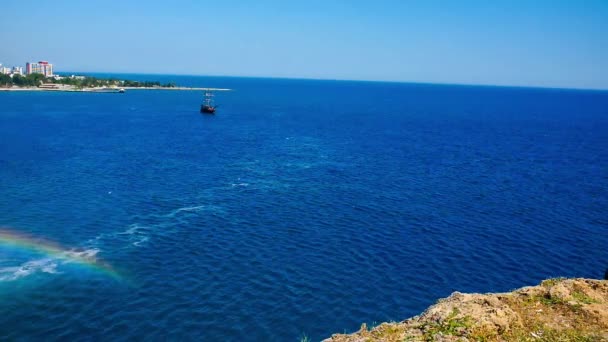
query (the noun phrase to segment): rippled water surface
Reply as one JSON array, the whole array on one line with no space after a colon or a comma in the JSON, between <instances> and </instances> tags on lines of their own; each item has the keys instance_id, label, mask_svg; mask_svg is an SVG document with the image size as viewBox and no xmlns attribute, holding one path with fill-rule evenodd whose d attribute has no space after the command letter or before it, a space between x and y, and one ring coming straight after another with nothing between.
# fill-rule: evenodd
<instances>
[{"instance_id":1,"label":"rippled water surface","mask_svg":"<svg viewBox=\"0 0 608 342\"><path fill-rule=\"evenodd\" d=\"M132 90L124 94L48 93L38 92L0 93L0 283L0 339L70 339L88 337L95 339L298 340L304 333L315 341L336 332L355 331L360 324L404 319L454 291L505 291L556 276L600 277L608 263L608 92L324 81L152 76L142 78L195 86L228 87L235 91L217 94L220 107L215 117L198 114L201 92Z\"/></svg>"}]
</instances>

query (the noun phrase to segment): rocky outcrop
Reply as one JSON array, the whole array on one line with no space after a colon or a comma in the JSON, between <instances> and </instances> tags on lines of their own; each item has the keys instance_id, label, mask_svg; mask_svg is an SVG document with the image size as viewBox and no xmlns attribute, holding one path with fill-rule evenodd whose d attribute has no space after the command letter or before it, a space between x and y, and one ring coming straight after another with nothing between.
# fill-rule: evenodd
<instances>
[{"instance_id":1,"label":"rocky outcrop","mask_svg":"<svg viewBox=\"0 0 608 342\"><path fill-rule=\"evenodd\" d=\"M603 280L555 278L543 281L540 285L522 288L509 293L479 294L465 294L457 292L433 305L420 315L401 322L384 323L370 330L364 324L358 332L351 334L336 334L324 341L330 342L365 341L608 341L608 281Z\"/></svg>"}]
</instances>

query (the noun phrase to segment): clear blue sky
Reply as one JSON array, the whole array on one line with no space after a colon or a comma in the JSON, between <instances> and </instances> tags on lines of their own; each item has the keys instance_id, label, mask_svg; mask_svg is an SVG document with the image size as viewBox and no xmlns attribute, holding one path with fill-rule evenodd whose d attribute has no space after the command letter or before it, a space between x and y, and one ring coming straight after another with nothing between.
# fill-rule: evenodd
<instances>
[{"instance_id":1,"label":"clear blue sky","mask_svg":"<svg viewBox=\"0 0 608 342\"><path fill-rule=\"evenodd\" d=\"M47 60L55 64L56 70L159 73L209 75L259 76L404 81L421 82L593 88L608 89L608 0L514 0L506 1L364 0L258 0L252 1L222 0L122 1L72 0L3 0L0 4L0 63L24 65L26 61Z\"/></svg>"}]
</instances>

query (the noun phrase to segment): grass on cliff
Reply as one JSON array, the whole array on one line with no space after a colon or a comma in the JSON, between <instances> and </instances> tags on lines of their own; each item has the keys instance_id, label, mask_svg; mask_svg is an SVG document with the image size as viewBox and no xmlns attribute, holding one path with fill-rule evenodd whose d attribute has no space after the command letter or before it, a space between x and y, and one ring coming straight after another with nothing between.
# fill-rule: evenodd
<instances>
[{"instance_id":1,"label":"grass on cliff","mask_svg":"<svg viewBox=\"0 0 608 342\"><path fill-rule=\"evenodd\" d=\"M547 279L541 282L541 285L547 288L553 287L554 286L567 279L568 278L560 277L556 277L558 278L553 278Z\"/></svg>"},{"instance_id":2,"label":"grass on cliff","mask_svg":"<svg viewBox=\"0 0 608 342\"><path fill-rule=\"evenodd\" d=\"M508 333L504 337L506 341L537 342L594 342L601 341L601 338L593 333L586 333L573 329L557 329L542 325L533 328L531 331L527 329L518 329Z\"/></svg>"},{"instance_id":3,"label":"grass on cliff","mask_svg":"<svg viewBox=\"0 0 608 342\"><path fill-rule=\"evenodd\" d=\"M551 294L550 289L566 279L560 278L545 280L541 285L547 289L544 293L527 297L512 297L509 301L509 305L521 318L522 326L514 328L504 334L503 338L508 341L524 341L557 342L565 341L584 342L599 341L603 339L598 333L598 323L583 309L584 305L601 303L599 301L587 295L582 290L574 288L568 295L562 297Z\"/></svg>"},{"instance_id":4,"label":"grass on cliff","mask_svg":"<svg viewBox=\"0 0 608 342\"><path fill-rule=\"evenodd\" d=\"M464 336L467 331L472 327L473 322L472 318L468 316L457 318L459 312L457 308L453 308L452 312L451 312L446 319L438 323L429 324L424 328L425 332L423 338L427 341L434 341L436 335Z\"/></svg>"},{"instance_id":5,"label":"grass on cliff","mask_svg":"<svg viewBox=\"0 0 608 342\"><path fill-rule=\"evenodd\" d=\"M572 297L574 300L583 304L591 304L598 303L600 302L588 296L582 292L580 291L575 291L572 293Z\"/></svg>"},{"instance_id":6,"label":"grass on cliff","mask_svg":"<svg viewBox=\"0 0 608 342\"><path fill-rule=\"evenodd\" d=\"M527 287L516 290L510 293L488 294L456 294L440 301L424 313L401 322L384 323L370 330L364 323L359 331L351 335L334 335L331 342L351 342L374 341L392 342L403 341L468 341L491 342L519 341L542 342L577 342L608 341L608 282L597 280L579 278L575 279L555 278L543 281L540 286Z\"/></svg>"}]
</instances>

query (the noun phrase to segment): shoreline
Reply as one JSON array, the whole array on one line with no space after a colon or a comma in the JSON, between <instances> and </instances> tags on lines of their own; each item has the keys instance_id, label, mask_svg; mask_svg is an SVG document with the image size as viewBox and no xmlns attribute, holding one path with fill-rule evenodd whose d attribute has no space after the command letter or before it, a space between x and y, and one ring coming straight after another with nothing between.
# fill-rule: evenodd
<instances>
[{"instance_id":1,"label":"shoreline","mask_svg":"<svg viewBox=\"0 0 608 342\"><path fill-rule=\"evenodd\" d=\"M105 87L91 88L82 88L80 89L67 87L53 88L25 87L0 88L0 92L5 91L40 91L63 92L79 92L102 93L111 93L116 92L117 94L119 89L130 90L164 90L187 91L230 91L233 89L223 88L214 88L192 87L131 87L109 88Z\"/></svg>"}]
</instances>

